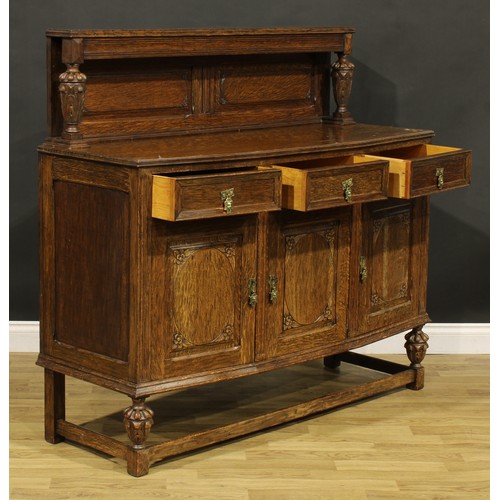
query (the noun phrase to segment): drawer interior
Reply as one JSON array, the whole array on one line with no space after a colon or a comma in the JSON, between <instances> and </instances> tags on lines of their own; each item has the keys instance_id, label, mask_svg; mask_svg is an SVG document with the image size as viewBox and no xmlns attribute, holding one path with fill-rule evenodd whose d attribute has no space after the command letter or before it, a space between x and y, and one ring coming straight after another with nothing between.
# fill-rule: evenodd
<instances>
[{"instance_id":1,"label":"drawer interior","mask_svg":"<svg viewBox=\"0 0 500 500\"><path fill-rule=\"evenodd\" d=\"M386 151L377 154L377 156L404 159L415 159L448 153L459 152L460 148L449 147L430 144L422 144L419 145Z\"/></svg>"},{"instance_id":2,"label":"drawer interior","mask_svg":"<svg viewBox=\"0 0 500 500\"><path fill-rule=\"evenodd\" d=\"M248 167L246 168L236 168L203 170L172 172L163 172L155 173L153 177L159 177L172 178L177 180L195 178L205 178L216 177L221 178L225 176L232 175L245 174L259 171L263 167Z\"/></svg>"},{"instance_id":3,"label":"drawer interior","mask_svg":"<svg viewBox=\"0 0 500 500\"><path fill-rule=\"evenodd\" d=\"M285 163L276 166L280 168L282 167L301 170L316 169L320 170L338 166L338 167L373 162L374 158L369 158L363 155L350 155L346 156L343 156L331 158L327 158L307 160Z\"/></svg>"}]
</instances>

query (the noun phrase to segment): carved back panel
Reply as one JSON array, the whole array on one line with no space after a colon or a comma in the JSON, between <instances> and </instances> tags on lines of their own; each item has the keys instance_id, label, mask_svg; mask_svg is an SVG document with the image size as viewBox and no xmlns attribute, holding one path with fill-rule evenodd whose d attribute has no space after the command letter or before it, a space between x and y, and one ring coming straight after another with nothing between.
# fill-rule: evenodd
<instances>
[{"instance_id":1,"label":"carved back panel","mask_svg":"<svg viewBox=\"0 0 500 500\"><path fill-rule=\"evenodd\" d=\"M100 138L154 136L189 131L319 122L329 111L330 52L351 52L352 28L245 30L164 30L62 31L52 30L48 31L48 119L49 137L73 140L96 140Z\"/></svg>"}]
</instances>

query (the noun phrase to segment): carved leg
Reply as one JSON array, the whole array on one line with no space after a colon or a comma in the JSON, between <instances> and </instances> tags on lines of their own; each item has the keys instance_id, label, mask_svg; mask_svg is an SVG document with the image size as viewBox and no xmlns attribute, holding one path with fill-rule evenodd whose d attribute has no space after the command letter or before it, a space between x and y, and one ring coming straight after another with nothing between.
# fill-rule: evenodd
<instances>
[{"instance_id":1,"label":"carved leg","mask_svg":"<svg viewBox=\"0 0 500 500\"><path fill-rule=\"evenodd\" d=\"M56 433L56 424L58 419L65 419L65 376L61 374L45 368L45 438L48 443L55 444L64 441L64 437Z\"/></svg>"},{"instance_id":2,"label":"carved leg","mask_svg":"<svg viewBox=\"0 0 500 500\"><path fill-rule=\"evenodd\" d=\"M127 456L127 469L129 474L136 477L146 475L149 470L149 462L147 453L145 449L145 442L153 424L153 412L145 403L145 398L132 398L132 405L124 410L124 425L132 444L129 448Z\"/></svg>"},{"instance_id":3,"label":"carved leg","mask_svg":"<svg viewBox=\"0 0 500 500\"><path fill-rule=\"evenodd\" d=\"M429 338L422 330L424 325L421 325L414 328L412 331L405 335L406 342L405 347L409 359L411 363L410 367L416 370L416 381L413 383L408 385L407 387L413 390L421 390L424 386L424 368L421 364L426 354L428 347L427 342Z\"/></svg>"},{"instance_id":4,"label":"carved leg","mask_svg":"<svg viewBox=\"0 0 500 500\"><path fill-rule=\"evenodd\" d=\"M340 367L341 361L340 361L338 356L336 355L332 355L330 356L324 357L323 362L324 360L324 366L329 369L335 369Z\"/></svg>"}]
</instances>

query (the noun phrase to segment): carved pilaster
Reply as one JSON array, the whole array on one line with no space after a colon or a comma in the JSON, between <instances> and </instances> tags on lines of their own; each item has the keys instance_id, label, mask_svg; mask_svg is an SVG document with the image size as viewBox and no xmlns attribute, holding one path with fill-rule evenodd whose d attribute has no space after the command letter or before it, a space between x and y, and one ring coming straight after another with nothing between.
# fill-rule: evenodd
<instances>
[{"instance_id":1,"label":"carved pilaster","mask_svg":"<svg viewBox=\"0 0 500 500\"><path fill-rule=\"evenodd\" d=\"M137 450L143 449L145 446L144 444L153 424L153 412L145 403L145 398L132 398L132 405L124 410L124 419L123 421L129 438L133 444L133 448Z\"/></svg>"},{"instance_id":2,"label":"carved pilaster","mask_svg":"<svg viewBox=\"0 0 500 500\"><path fill-rule=\"evenodd\" d=\"M81 117L83 111L86 86L86 77L83 73L79 71L79 64L67 64L67 69L59 77L59 90L61 98L61 104L64 123L62 137L66 139L80 139L81 135L79 128Z\"/></svg>"},{"instance_id":3,"label":"carved pilaster","mask_svg":"<svg viewBox=\"0 0 500 500\"><path fill-rule=\"evenodd\" d=\"M423 332L422 329L423 325L416 327L410 332L405 335L405 341L406 339L405 348L409 359L411 363L411 368L420 368L423 360L429 347L427 342L429 339L428 335Z\"/></svg>"},{"instance_id":4,"label":"carved pilaster","mask_svg":"<svg viewBox=\"0 0 500 500\"><path fill-rule=\"evenodd\" d=\"M331 70L333 94L337 107L336 111L333 113L332 122L343 125L355 123L351 115L347 110L348 101L351 93L353 76L355 65L347 59L347 54L343 52L337 52L338 60L332 65Z\"/></svg>"}]
</instances>

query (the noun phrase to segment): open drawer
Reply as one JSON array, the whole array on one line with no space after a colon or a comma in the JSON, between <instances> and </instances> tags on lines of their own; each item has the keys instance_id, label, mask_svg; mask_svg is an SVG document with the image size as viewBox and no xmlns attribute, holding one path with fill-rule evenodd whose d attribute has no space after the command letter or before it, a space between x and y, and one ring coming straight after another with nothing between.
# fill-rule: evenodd
<instances>
[{"instance_id":1,"label":"open drawer","mask_svg":"<svg viewBox=\"0 0 500 500\"><path fill-rule=\"evenodd\" d=\"M234 171L225 171L212 173L172 174L163 174L153 175L152 200L152 217L171 221L195 219L245 214L277 210L281 208L281 173L279 169L258 168Z\"/></svg>"},{"instance_id":2,"label":"open drawer","mask_svg":"<svg viewBox=\"0 0 500 500\"><path fill-rule=\"evenodd\" d=\"M282 170L282 207L303 212L307 211L375 200L387 199L388 175L388 159L367 158L360 156L347 156L327 159L309 160L289 163L284 166L273 165L273 168Z\"/></svg>"},{"instance_id":3,"label":"open drawer","mask_svg":"<svg viewBox=\"0 0 500 500\"><path fill-rule=\"evenodd\" d=\"M365 155L366 158L377 159L384 159L389 161L389 183L388 196L407 199L466 186L470 184L471 156L471 151L455 148L426 144L382 152L376 156L372 155Z\"/></svg>"}]
</instances>

